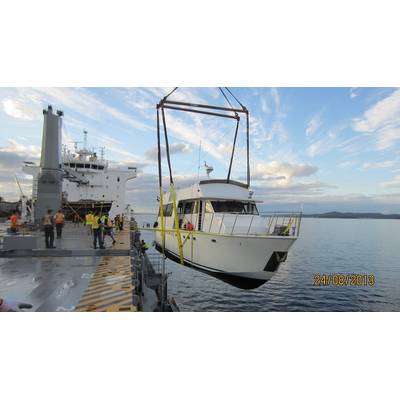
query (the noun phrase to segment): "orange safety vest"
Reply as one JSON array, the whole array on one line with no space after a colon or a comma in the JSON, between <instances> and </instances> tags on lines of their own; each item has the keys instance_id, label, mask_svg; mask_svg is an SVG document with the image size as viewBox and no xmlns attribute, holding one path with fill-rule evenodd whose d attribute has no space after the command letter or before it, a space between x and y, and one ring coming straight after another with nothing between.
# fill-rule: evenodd
<instances>
[{"instance_id":1,"label":"orange safety vest","mask_svg":"<svg viewBox=\"0 0 400 400\"><path fill-rule=\"evenodd\" d=\"M17 220L18 220L16 215L14 213L10 218L11 227L16 227L17 225Z\"/></svg>"},{"instance_id":2,"label":"orange safety vest","mask_svg":"<svg viewBox=\"0 0 400 400\"><path fill-rule=\"evenodd\" d=\"M62 213L56 213L54 219L55 217L55 222L56 224L60 224L64 223L64 214Z\"/></svg>"}]
</instances>

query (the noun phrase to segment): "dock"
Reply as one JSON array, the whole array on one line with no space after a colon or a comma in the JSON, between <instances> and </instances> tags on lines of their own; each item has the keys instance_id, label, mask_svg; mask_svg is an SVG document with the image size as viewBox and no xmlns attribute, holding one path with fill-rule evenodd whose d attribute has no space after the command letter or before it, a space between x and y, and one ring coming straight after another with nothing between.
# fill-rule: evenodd
<instances>
[{"instance_id":1,"label":"dock","mask_svg":"<svg viewBox=\"0 0 400 400\"><path fill-rule=\"evenodd\" d=\"M92 311L117 312L154 311L179 311L174 299L168 298L167 285L167 276L164 265L165 260L160 254L153 252L149 255L142 251L140 244L140 234L136 229L135 220L125 224L125 229L116 233L116 244L112 246L110 237L106 237L104 250L93 249L92 238L81 223L77 226L67 222L61 239L55 239L56 249L44 249L44 232L37 232L39 245L37 249L21 250L0 250L0 297L8 298L32 304L32 311Z\"/></svg>"}]
</instances>

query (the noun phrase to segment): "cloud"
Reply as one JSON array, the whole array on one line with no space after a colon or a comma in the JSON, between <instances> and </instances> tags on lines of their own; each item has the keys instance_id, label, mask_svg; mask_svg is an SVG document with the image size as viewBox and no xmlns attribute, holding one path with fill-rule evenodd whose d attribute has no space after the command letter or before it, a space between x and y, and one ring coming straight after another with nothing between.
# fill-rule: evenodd
<instances>
[{"instance_id":1,"label":"cloud","mask_svg":"<svg viewBox=\"0 0 400 400\"><path fill-rule=\"evenodd\" d=\"M387 97L379 101L372 106L364 113L362 118L355 118L353 121L353 130L360 132L375 132L385 127L392 126L398 126L400 123L400 89L397 89Z\"/></svg>"},{"instance_id":2,"label":"cloud","mask_svg":"<svg viewBox=\"0 0 400 400\"><path fill-rule=\"evenodd\" d=\"M21 168L24 161L38 161L40 157L40 147L32 145L24 145L19 143L13 139L9 139L7 147L0 147L0 195L7 200L17 200L19 197L19 189L15 182L14 175L21 173ZM25 175L18 178L25 195L31 196L32 181L31 177Z\"/></svg>"},{"instance_id":3,"label":"cloud","mask_svg":"<svg viewBox=\"0 0 400 400\"><path fill-rule=\"evenodd\" d=\"M95 135L98 145L103 145L100 147L104 147L105 153L105 158L115 157L119 158L118 162L120 163L132 165L133 164L139 168L143 167L149 164L149 163L143 155L133 153L127 150L125 144L107 135L95 131ZM113 164L117 162L110 160Z\"/></svg>"},{"instance_id":4,"label":"cloud","mask_svg":"<svg viewBox=\"0 0 400 400\"><path fill-rule=\"evenodd\" d=\"M300 209L302 204L305 213L314 213L334 211L351 212L378 212L389 213L398 212L398 205L400 201L400 193L376 194L367 195L358 193L338 194L325 194L321 191L311 191L303 193L299 192L287 193L272 192L267 195L268 200L265 205L258 206L266 211L287 210L293 211L295 209ZM258 196L258 191L256 191L254 196Z\"/></svg>"},{"instance_id":5,"label":"cloud","mask_svg":"<svg viewBox=\"0 0 400 400\"><path fill-rule=\"evenodd\" d=\"M269 106L268 107L267 99L265 97L261 97L260 101L261 109L265 114L270 114L271 112L271 110Z\"/></svg>"},{"instance_id":6,"label":"cloud","mask_svg":"<svg viewBox=\"0 0 400 400\"><path fill-rule=\"evenodd\" d=\"M353 137L340 142L339 141L342 132L346 126L344 125L329 130L323 134L318 140L314 140L307 148L307 154L309 157L313 157L327 153L333 149L338 148L344 151L347 150L351 150L352 146L350 146L350 143L359 139L360 139L360 136Z\"/></svg>"},{"instance_id":7,"label":"cloud","mask_svg":"<svg viewBox=\"0 0 400 400\"><path fill-rule=\"evenodd\" d=\"M25 156L20 155L14 152L8 152L1 149L0 150L0 173L2 173L7 172L7 176L9 172L16 172L16 171L21 169L22 163L27 160Z\"/></svg>"},{"instance_id":8,"label":"cloud","mask_svg":"<svg viewBox=\"0 0 400 400\"><path fill-rule=\"evenodd\" d=\"M25 99L17 98L15 99L7 98L2 101L3 110L6 114L12 117L17 119L28 120L38 120L41 116L40 110L40 106L36 107L29 102Z\"/></svg>"},{"instance_id":9,"label":"cloud","mask_svg":"<svg viewBox=\"0 0 400 400\"><path fill-rule=\"evenodd\" d=\"M173 143L168 146L170 147L169 148L170 154L187 154L192 152L192 149L190 145L186 143ZM145 156L149 159L153 160L157 160L158 156L158 147L155 146L145 152ZM166 147L165 145L161 145L161 151L162 157L166 157Z\"/></svg>"},{"instance_id":10,"label":"cloud","mask_svg":"<svg viewBox=\"0 0 400 400\"><path fill-rule=\"evenodd\" d=\"M271 177L274 178L275 186L288 187L294 177L307 177L314 174L318 171L318 167L310 165L304 164L299 164L284 162L274 161L266 163L257 163L253 169L252 174L252 180L271 180Z\"/></svg>"},{"instance_id":11,"label":"cloud","mask_svg":"<svg viewBox=\"0 0 400 400\"><path fill-rule=\"evenodd\" d=\"M157 212L159 204L158 204L157 199L159 195L159 188L158 177L156 174L146 173L138 173L137 178L131 181L128 181L127 188L127 203L132 204L135 211L138 212ZM177 189L191 185L197 181L197 175L182 175L176 174L174 177L175 188ZM169 177L163 177L163 186L164 192L169 191Z\"/></svg>"},{"instance_id":12,"label":"cloud","mask_svg":"<svg viewBox=\"0 0 400 400\"><path fill-rule=\"evenodd\" d=\"M39 158L40 156L41 150L40 146L32 145L28 145L22 144L18 142L14 139L8 139L7 142L8 142L8 146L4 147L0 147L0 151L4 153L13 153L19 156L29 158Z\"/></svg>"},{"instance_id":13,"label":"cloud","mask_svg":"<svg viewBox=\"0 0 400 400\"><path fill-rule=\"evenodd\" d=\"M362 166L363 171L364 170L375 169L380 169L389 168L393 166L396 162L392 160L386 160L388 161L374 162L364 162Z\"/></svg>"},{"instance_id":14,"label":"cloud","mask_svg":"<svg viewBox=\"0 0 400 400\"><path fill-rule=\"evenodd\" d=\"M317 155L323 154L329 152L332 148L336 147L336 144L335 137L332 133L326 133L319 139L310 144L307 148L307 153L309 157L314 157Z\"/></svg>"},{"instance_id":15,"label":"cloud","mask_svg":"<svg viewBox=\"0 0 400 400\"><path fill-rule=\"evenodd\" d=\"M323 191L323 189L330 188L335 188L338 186L318 181L313 181L311 182L301 182L287 185L283 187L279 186L263 186L265 187L255 185L253 188L258 196L264 196L268 197L272 194L287 195L296 195L301 194L311 196L315 194L321 194Z\"/></svg>"},{"instance_id":16,"label":"cloud","mask_svg":"<svg viewBox=\"0 0 400 400\"><path fill-rule=\"evenodd\" d=\"M388 181L381 182L380 185L381 186L385 188L400 188L400 175L396 175L392 180Z\"/></svg>"},{"instance_id":17,"label":"cloud","mask_svg":"<svg viewBox=\"0 0 400 400\"><path fill-rule=\"evenodd\" d=\"M310 137L315 134L317 130L321 127L322 123L321 117L320 114L316 114L311 118L307 124L306 131L306 136L309 137Z\"/></svg>"},{"instance_id":18,"label":"cloud","mask_svg":"<svg viewBox=\"0 0 400 400\"><path fill-rule=\"evenodd\" d=\"M250 136L251 140L256 148L256 149L260 149L265 143L272 140L276 131L267 131L264 125L262 118L250 115L249 118L249 122Z\"/></svg>"},{"instance_id":19,"label":"cloud","mask_svg":"<svg viewBox=\"0 0 400 400\"><path fill-rule=\"evenodd\" d=\"M376 134L377 147L380 151L391 147L395 143L400 140L400 89L397 89L388 96L376 103L367 110L366 110L361 118L354 118L352 126L354 131L359 132Z\"/></svg>"},{"instance_id":20,"label":"cloud","mask_svg":"<svg viewBox=\"0 0 400 400\"><path fill-rule=\"evenodd\" d=\"M358 96L358 92L357 94L356 91L358 88L354 87L355 88L350 88L349 93L350 98L352 99L357 97Z\"/></svg>"},{"instance_id":21,"label":"cloud","mask_svg":"<svg viewBox=\"0 0 400 400\"><path fill-rule=\"evenodd\" d=\"M168 130L171 136L189 143L195 146L198 146L201 140L202 151L207 153L224 164L228 162L226 157L230 154L230 150L231 142L224 138L225 134L229 132L234 132L233 123L229 131L221 132L221 125L214 125L209 119L207 120L202 117L190 115L189 121L175 116L170 113L166 117Z\"/></svg>"},{"instance_id":22,"label":"cloud","mask_svg":"<svg viewBox=\"0 0 400 400\"><path fill-rule=\"evenodd\" d=\"M139 130L148 130L154 128L146 124L121 111L116 108L109 105L90 94L90 92L83 88L37 88L33 89L30 89L33 93L40 97L44 104L54 102L58 104L57 108L62 108L66 107L86 117L96 120L104 120L104 117L112 117L121 122Z\"/></svg>"},{"instance_id":23,"label":"cloud","mask_svg":"<svg viewBox=\"0 0 400 400\"><path fill-rule=\"evenodd\" d=\"M336 164L337 167L342 168L346 168L354 166L357 163L353 160L345 160L347 161L343 161Z\"/></svg>"},{"instance_id":24,"label":"cloud","mask_svg":"<svg viewBox=\"0 0 400 400\"><path fill-rule=\"evenodd\" d=\"M280 110L280 99L279 92L277 88L271 88L270 91L270 93L273 99L275 106L276 111L279 112Z\"/></svg>"},{"instance_id":25,"label":"cloud","mask_svg":"<svg viewBox=\"0 0 400 400\"><path fill-rule=\"evenodd\" d=\"M396 142L400 141L400 125L396 127L391 127L389 126L384 128L379 131L379 135L377 138L377 149L380 150L384 150L389 148L393 146Z\"/></svg>"}]
</instances>

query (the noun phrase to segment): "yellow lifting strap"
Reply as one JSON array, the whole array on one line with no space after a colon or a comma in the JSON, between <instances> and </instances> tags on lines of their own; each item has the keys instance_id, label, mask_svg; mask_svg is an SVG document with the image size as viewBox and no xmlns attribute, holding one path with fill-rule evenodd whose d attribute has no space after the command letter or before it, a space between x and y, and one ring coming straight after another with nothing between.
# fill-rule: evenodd
<instances>
[{"instance_id":1,"label":"yellow lifting strap","mask_svg":"<svg viewBox=\"0 0 400 400\"><path fill-rule=\"evenodd\" d=\"M288 224L283 233L284 235L288 235L289 236L292 225L292 220L290 217Z\"/></svg>"},{"instance_id":2,"label":"yellow lifting strap","mask_svg":"<svg viewBox=\"0 0 400 400\"><path fill-rule=\"evenodd\" d=\"M171 181L171 193L173 205L174 218L178 244L180 257L180 263L184 266L183 249L180 230L179 225L179 221L176 204L176 200L174 188L174 185Z\"/></svg>"},{"instance_id":3,"label":"yellow lifting strap","mask_svg":"<svg viewBox=\"0 0 400 400\"><path fill-rule=\"evenodd\" d=\"M165 237L164 220L164 216L163 211L164 213L163 204L163 199L162 188L160 185L160 210L161 226L162 245L162 253L165 254Z\"/></svg>"}]
</instances>

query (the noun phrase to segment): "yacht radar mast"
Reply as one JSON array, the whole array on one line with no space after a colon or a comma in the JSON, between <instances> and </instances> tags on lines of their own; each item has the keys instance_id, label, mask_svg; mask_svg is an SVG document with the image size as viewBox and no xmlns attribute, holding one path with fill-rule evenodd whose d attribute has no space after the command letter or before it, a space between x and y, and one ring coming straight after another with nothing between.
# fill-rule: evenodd
<instances>
[{"instance_id":1,"label":"yacht radar mast","mask_svg":"<svg viewBox=\"0 0 400 400\"><path fill-rule=\"evenodd\" d=\"M204 161L204 165L208 179L210 179L210 173L213 172L214 168L206 163L206 161Z\"/></svg>"}]
</instances>

